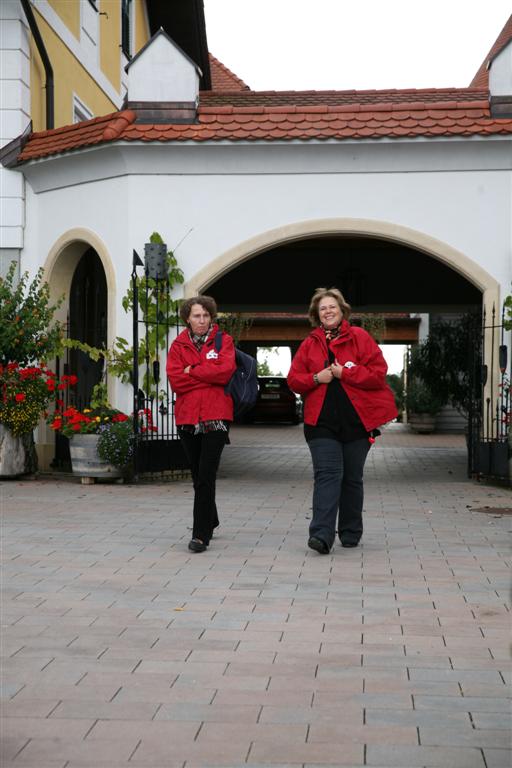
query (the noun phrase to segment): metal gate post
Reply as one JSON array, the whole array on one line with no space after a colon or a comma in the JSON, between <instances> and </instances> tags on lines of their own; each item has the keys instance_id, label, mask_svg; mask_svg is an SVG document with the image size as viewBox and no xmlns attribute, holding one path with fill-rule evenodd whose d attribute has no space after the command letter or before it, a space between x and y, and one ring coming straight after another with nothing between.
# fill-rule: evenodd
<instances>
[{"instance_id":1,"label":"metal gate post","mask_svg":"<svg viewBox=\"0 0 512 768\"><path fill-rule=\"evenodd\" d=\"M132 281L133 303L133 369L132 373L133 391L133 440L134 442L133 459L134 480L137 481L137 468L139 429L139 397L138 393L139 389L139 368L138 313L138 291L137 274L136 270L137 266L143 266L143 263L135 250L133 250L131 281Z\"/></svg>"}]
</instances>

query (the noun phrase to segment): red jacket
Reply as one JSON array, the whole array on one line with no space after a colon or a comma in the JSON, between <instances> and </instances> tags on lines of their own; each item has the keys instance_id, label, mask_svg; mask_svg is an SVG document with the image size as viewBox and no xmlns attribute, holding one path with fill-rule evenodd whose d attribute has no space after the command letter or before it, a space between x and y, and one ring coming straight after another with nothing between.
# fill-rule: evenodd
<instances>
[{"instance_id":1,"label":"red jacket","mask_svg":"<svg viewBox=\"0 0 512 768\"><path fill-rule=\"evenodd\" d=\"M344 366L340 384L348 395L366 430L370 431L393 419L398 415L393 394L386 382L387 365L379 347L370 335L361 328L352 326L343 319L340 335L330 343L330 347L337 361ZM293 360L288 377L288 383L291 389L304 397L304 420L306 424L316 425L323 405L327 390L327 384L316 385L313 380L313 374L328 366L328 350L324 332L321 328L316 328L301 344Z\"/></svg>"},{"instance_id":2,"label":"red jacket","mask_svg":"<svg viewBox=\"0 0 512 768\"><path fill-rule=\"evenodd\" d=\"M233 420L233 405L232 398L224 393L224 387L236 369L233 339L227 333L222 333L222 346L218 353L215 349L215 336L219 328L215 324L200 353L190 338L188 329L183 330L171 345L168 355L166 369L171 388L176 395L175 414L176 425L195 424L209 420ZM186 375L183 370L190 365L190 372Z\"/></svg>"}]
</instances>

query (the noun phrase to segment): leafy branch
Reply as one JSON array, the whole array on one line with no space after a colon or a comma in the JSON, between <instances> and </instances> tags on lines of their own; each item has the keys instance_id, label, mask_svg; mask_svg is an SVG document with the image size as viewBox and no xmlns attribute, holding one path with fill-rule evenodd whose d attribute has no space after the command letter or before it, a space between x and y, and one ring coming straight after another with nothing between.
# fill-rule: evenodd
<instances>
[{"instance_id":1,"label":"leafy branch","mask_svg":"<svg viewBox=\"0 0 512 768\"><path fill-rule=\"evenodd\" d=\"M0 279L0 362L3 366L10 362L25 364L36 361L47 360L52 357L58 349L63 331L63 324L53 318L55 313L63 303L63 296L53 303L50 297L49 283L43 282L43 269L40 268L30 283L27 271L16 281L17 262L13 260L5 277Z\"/></svg>"},{"instance_id":2,"label":"leafy branch","mask_svg":"<svg viewBox=\"0 0 512 768\"><path fill-rule=\"evenodd\" d=\"M168 328L175 325L180 301L171 298L171 291L175 286L184 282L184 276L172 251L166 254L167 278L158 280L146 275L136 277L139 315L145 328L145 336L138 341L138 356L139 364L147 364L142 386L147 396L156 396L158 383L151 374L157 365L162 351L166 348ZM117 377L124 383L133 383L134 349L125 338L117 336L110 348L97 348L73 339L63 339L62 346L82 351L95 361L104 360L104 378L109 373ZM121 301L125 313L132 313L134 309L134 289L131 283ZM151 243L163 243L162 237L155 231L150 238Z\"/></svg>"}]
</instances>

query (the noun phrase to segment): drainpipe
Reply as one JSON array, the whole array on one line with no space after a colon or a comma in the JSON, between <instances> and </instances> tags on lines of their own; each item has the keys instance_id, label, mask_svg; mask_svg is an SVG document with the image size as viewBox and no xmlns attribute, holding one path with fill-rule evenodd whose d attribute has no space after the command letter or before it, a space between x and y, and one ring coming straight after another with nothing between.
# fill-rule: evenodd
<instances>
[{"instance_id":1,"label":"drainpipe","mask_svg":"<svg viewBox=\"0 0 512 768\"><path fill-rule=\"evenodd\" d=\"M46 130L54 128L54 89L53 70L42 38L30 4L29 0L20 0L23 9L45 70L46 80Z\"/></svg>"}]
</instances>

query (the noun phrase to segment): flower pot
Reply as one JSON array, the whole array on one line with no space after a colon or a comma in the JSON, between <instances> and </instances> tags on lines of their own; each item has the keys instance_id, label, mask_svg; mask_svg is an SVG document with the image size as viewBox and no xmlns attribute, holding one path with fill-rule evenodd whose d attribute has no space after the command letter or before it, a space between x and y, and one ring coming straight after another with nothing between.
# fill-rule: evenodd
<instances>
[{"instance_id":1,"label":"flower pot","mask_svg":"<svg viewBox=\"0 0 512 768\"><path fill-rule=\"evenodd\" d=\"M410 413L409 415L408 422L412 430L421 434L428 434L435 431L436 420L436 416L426 413Z\"/></svg>"},{"instance_id":2,"label":"flower pot","mask_svg":"<svg viewBox=\"0 0 512 768\"><path fill-rule=\"evenodd\" d=\"M23 436L16 436L6 427L0 423L0 477L7 478L20 476L27 472L26 465L26 453Z\"/></svg>"},{"instance_id":3,"label":"flower pot","mask_svg":"<svg viewBox=\"0 0 512 768\"><path fill-rule=\"evenodd\" d=\"M77 434L72 437L70 441L70 453L73 473L82 478L114 479L118 479L122 477L122 472L116 467L100 458L97 452L97 446L99 438L99 434Z\"/></svg>"}]
</instances>

